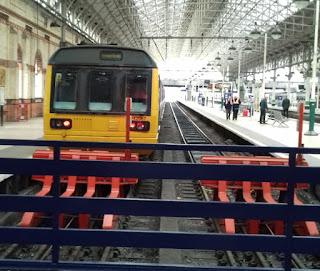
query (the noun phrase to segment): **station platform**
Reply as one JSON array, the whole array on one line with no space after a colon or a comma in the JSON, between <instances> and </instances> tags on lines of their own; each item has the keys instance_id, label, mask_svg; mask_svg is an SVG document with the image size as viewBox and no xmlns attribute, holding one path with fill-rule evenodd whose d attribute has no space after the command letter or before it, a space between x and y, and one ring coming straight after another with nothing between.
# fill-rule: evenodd
<instances>
[{"instance_id":1,"label":"station platform","mask_svg":"<svg viewBox=\"0 0 320 271\"><path fill-rule=\"evenodd\" d=\"M34 118L26 121L14 122L5 122L4 126L0 126L0 138L3 139L36 140L42 140L43 132L43 118ZM40 149L45 149L47 148L36 146L16 146L0 145L0 158L31 158L35 150ZM0 174L0 182L11 176L11 174Z\"/></svg>"},{"instance_id":2,"label":"station platform","mask_svg":"<svg viewBox=\"0 0 320 271\"><path fill-rule=\"evenodd\" d=\"M209 106L203 106L195 102L179 100L179 102L192 109L198 112L205 117L254 145L259 146L290 147L297 147L298 142L297 119L289 119L286 123L289 127L280 126L276 123L273 127L273 120L268 120L265 125L259 123L260 112L254 112L253 116L245 117L240 113L237 120L232 120L232 112L231 115L231 120L226 120L226 113L221 109L220 105L216 104L212 107L209 103ZM34 118L27 121L15 122L6 122L4 126L0 126L0 139L16 139L41 140L43 133L43 118ZM36 149L40 149L45 147L11 146L0 146L0 157L15 158L30 158ZM303 143L305 147L320 147L320 134L317 136L307 136L303 135ZM304 155L310 166L320 166L320 155ZM303 133L307 132L309 127L309 122L303 121ZM315 132L320 133L320 124L315 123L314 128ZM287 157L287 154L273 154L278 157ZM2 178L0 173L0 182Z\"/></svg>"},{"instance_id":3,"label":"station platform","mask_svg":"<svg viewBox=\"0 0 320 271\"><path fill-rule=\"evenodd\" d=\"M274 121L270 120L266 121L266 124L260 124L259 120L260 118L260 112L255 111L252 117L245 117L241 115L243 114L239 112L237 120L232 120L232 111L231 114L231 120L226 120L226 114L224 110L221 110L221 105L215 104L213 108L211 105L207 106L203 106L195 102L179 100L180 103L192 109L222 127L237 135L247 141L256 146L290 147L298 147L298 142L297 119L289 119L286 123L289 127L281 126L277 123L273 125ZM316 148L320 146L320 134L317 136L307 136L303 135L302 142L305 147ZM320 155L304 155L304 157L310 166L316 167L320 166ZM303 134L309 130L309 121L303 121ZM314 129L316 133L320 133L320 124L315 123ZM286 154L275 153L274 156L284 158L289 156Z\"/></svg>"}]
</instances>

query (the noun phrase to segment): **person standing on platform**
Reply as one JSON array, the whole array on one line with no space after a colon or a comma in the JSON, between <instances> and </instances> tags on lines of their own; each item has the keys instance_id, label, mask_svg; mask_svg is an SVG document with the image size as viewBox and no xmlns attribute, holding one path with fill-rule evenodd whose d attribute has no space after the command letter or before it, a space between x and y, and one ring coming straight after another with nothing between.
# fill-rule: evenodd
<instances>
[{"instance_id":1,"label":"person standing on platform","mask_svg":"<svg viewBox=\"0 0 320 271\"><path fill-rule=\"evenodd\" d=\"M265 98L261 100L260 105L260 124L265 124L265 119L266 111L268 108L267 101L267 97L265 97Z\"/></svg>"},{"instance_id":2,"label":"person standing on platform","mask_svg":"<svg viewBox=\"0 0 320 271\"><path fill-rule=\"evenodd\" d=\"M232 105L232 101L231 96L228 96L228 98L225 103L226 113L226 117L227 121L228 119L230 120L231 109Z\"/></svg>"},{"instance_id":3,"label":"person standing on platform","mask_svg":"<svg viewBox=\"0 0 320 271\"><path fill-rule=\"evenodd\" d=\"M232 103L233 115L233 120L237 120L238 110L239 112L240 99L239 101L237 97L234 97L234 99Z\"/></svg>"},{"instance_id":4,"label":"person standing on platform","mask_svg":"<svg viewBox=\"0 0 320 271\"><path fill-rule=\"evenodd\" d=\"M282 102L283 112L283 116L288 118L288 110L290 106L290 100L286 97Z\"/></svg>"}]
</instances>

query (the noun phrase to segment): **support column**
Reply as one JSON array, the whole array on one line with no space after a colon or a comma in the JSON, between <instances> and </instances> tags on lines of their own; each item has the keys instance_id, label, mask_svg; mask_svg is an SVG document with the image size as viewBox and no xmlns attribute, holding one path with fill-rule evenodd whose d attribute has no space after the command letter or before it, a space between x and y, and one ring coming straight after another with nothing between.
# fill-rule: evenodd
<instances>
[{"instance_id":1,"label":"support column","mask_svg":"<svg viewBox=\"0 0 320 271\"><path fill-rule=\"evenodd\" d=\"M225 81L225 75L224 62L223 64L223 85Z\"/></svg>"},{"instance_id":2,"label":"support column","mask_svg":"<svg viewBox=\"0 0 320 271\"><path fill-rule=\"evenodd\" d=\"M274 62L274 72L273 83L273 87L272 98L271 103L274 107L275 105L275 98L276 82L277 75L276 72L277 74L276 63L276 59Z\"/></svg>"},{"instance_id":3,"label":"support column","mask_svg":"<svg viewBox=\"0 0 320 271\"><path fill-rule=\"evenodd\" d=\"M187 97L187 101L192 101L192 97L191 99L192 95L192 81L189 82L191 83L187 85L186 91Z\"/></svg>"},{"instance_id":4,"label":"support column","mask_svg":"<svg viewBox=\"0 0 320 271\"><path fill-rule=\"evenodd\" d=\"M290 99L290 95L291 87L291 81L292 73L291 75L292 69L292 55L290 52L289 59L289 64L288 79L287 94L287 98ZM292 104L292 101L290 100L291 102Z\"/></svg>"},{"instance_id":5,"label":"support column","mask_svg":"<svg viewBox=\"0 0 320 271\"><path fill-rule=\"evenodd\" d=\"M261 92L259 96L260 96L258 101L260 104L260 101L263 97L264 99L265 91L265 75L266 65L267 49L267 31L265 34L264 50L263 67L263 74L262 83Z\"/></svg>"},{"instance_id":6,"label":"support column","mask_svg":"<svg viewBox=\"0 0 320 271\"><path fill-rule=\"evenodd\" d=\"M221 96L221 108L219 109L223 110L224 102L224 91L225 75L225 71L224 62L223 60L222 67L223 71L222 76L223 76L222 81Z\"/></svg>"},{"instance_id":7,"label":"support column","mask_svg":"<svg viewBox=\"0 0 320 271\"><path fill-rule=\"evenodd\" d=\"M309 109L309 105L310 101L311 91L312 75L308 72L312 70L312 64L311 51L311 47L308 47L308 61L307 65L306 80L306 89L305 104L305 108L308 109Z\"/></svg>"},{"instance_id":8,"label":"support column","mask_svg":"<svg viewBox=\"0 0 320 271\"><path fill-rule=\"evenodd\" d=\"M310 104L309 125L309 131L306 132L305 135L315 136L318 135L314 130L315 110L315 95L316 75L317 60L318 46L318 38L319 18L319 10L320 0L316 0L316 8L315 12L316 12L315 20L315 24L314 45L314 51L312 69L312 84L311 95Z\"/></svg>"},{"instance_id":9,"label":"support column","mask_svg":"<svg viewBox=\"0 0 320 271\"><path fill-rule=\"evenodd\" d=\"M238 89L237 96L239 100L240 98L240 77L241 61L241 50L239 50L239 58L238 73Z\"/></svg>"},{"instance_id":10,"label":"support column","mask_svg":"<svg viewBox=\"0 0 320 271\"><path fill-rule=\"evenodd\" d=\"M65 40L66 23L64 19L61 26L61 38L60 47L64 47L68 45L67 44ZM66 13L67 9L67 5L66 1L61 1L61 13L64 18L66 18L67 14Z\"/></svg>"}]
</instances>

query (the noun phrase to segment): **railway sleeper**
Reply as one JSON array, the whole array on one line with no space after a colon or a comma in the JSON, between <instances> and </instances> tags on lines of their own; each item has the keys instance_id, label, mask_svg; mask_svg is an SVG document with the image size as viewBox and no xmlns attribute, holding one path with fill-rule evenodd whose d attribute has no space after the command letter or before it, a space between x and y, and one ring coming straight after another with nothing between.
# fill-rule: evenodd
<instances>
[{"instance_id":1,"label":"railway sleeper","mask_svg":"<svg viewBox=\"0 0 320 271\"><path fill-rule=\"evenodd\" d=\"M232 189L237 190L236 197L236 201L246 202L252 204L256 202L262 202L274 204L278 203L273 197L271 192L276 190L280 191L279 202L285 202L285 195L287 187L287 183L258 182L217 180L202 180L200 185L213 188L213 201L228 202L230 201L227 194L227 189ZM288 166L288 159L263 156L253 156L249 157L245 156L201 156L201 163L212 164L256 165L271 166ZM294 222L293 228L296 234L303 236L318 236L319 232L315 222L311 221L301 221L299 222ZM219 219L222 228L225 233L235 234L235 224L234 219L228 218ZM250 219L246 222L247 226L247 232L250 234L259 234L259 229L261 225L260 221L255 219ZM276 235L284 235L284 221L272 221L273 233ZM303 204L297 197L296 192L296 188L304 189L308 188L307 184L297 184L294 195L294 204L298 205ZM304 160L297 160L297 165L305 166L309 166ZM255 192L255 199L252 197L253 191Z\"/></svg>"},{"instance_id":2,"label":"railway sleeper","mask_svg":"<svg viewBox=\"0 0 320 271\"><path fill-rule=\"evenodd\" d=\"M88 198L94 197L97 189L97 185L110 185L111 189L108 198L120 198L124 196L123 189L124 185L136 184L139 180L135 178L103 177L87 176L60 176L60 183L66 183L66 190L59 197L64 197L77 196L78 194L76 190L77 184L86 184L86 191L83 197ZM117 161L125 161L126 157L125 153L117 153L105 151L92 151L70 150L61 152L61 159L84 160ZM32 179L43 183L42 190L35 195L37 196L46 196L50 194L53 181L53 176L45 175L33 175ZM37 227L40 222L41 213L33 212L25 212L19 225L22 227ZM102 229L113 229L116 220L118 216L111 214L104 214ZM49 150L38 150L33 154L33 158L38 159L53 159L53 151ZM88 229L88 224L89 214L79 214L79 228L84 229ZM64 226L64 215L62 212L59 216L59 225L62 229ZM130 161L139 161L139 154L131 154Z\"/></svg>"}]
</instances>

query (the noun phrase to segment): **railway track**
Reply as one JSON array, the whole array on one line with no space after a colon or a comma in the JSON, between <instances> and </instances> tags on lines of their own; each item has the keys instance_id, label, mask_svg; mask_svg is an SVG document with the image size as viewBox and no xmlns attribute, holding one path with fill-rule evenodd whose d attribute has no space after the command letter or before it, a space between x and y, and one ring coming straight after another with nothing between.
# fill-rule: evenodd
<instances>
[{"instance_id":1,"label":"railway track","mask_svg":"<svg viewBox=\"0 0 320 271\"><path fill-rule=\"evenodd\" d=\"M203 258L210 258L209 262L212 264L222 266L260 267L269 268L267 267L278 268L282 268L284 262L284 258L282 254L271 253L251 252L212 251L210 252L189 251L185 256L187 263L191 262L195 264L199 264L201 259L203 263ZM171 106L174 116L176 122L182 138L185 144L214 144L210 139L187 115L177 104L172 103ZM205 200L209 201L212 196L212 192L211 188L205 188L200 185L199 181L192 180L192 185L189 181L179 187L179 197L182 199ZM192 220L184 218L179 229L183 231L205 231L205 225L210 226L206 231L213 232L222 232L218 221L214 219L194 219ZM306 255L292 254L292 268L301 269L312 268L318 268L320 264L318 259L311 255ZM189 161L195 163L199 163L202 155L235 155L235 153L220 152L196 152L188 151ZM245 227L241 221L236 221L236 232L239 233L247 234ZM266 222L266 227L270 234L274 235L271 229ZM228 192L229 199L232 201L236 197ZM232 145L232 140L225 140L226 145ZM246 153L236 153L238 155L250 155ZM309 259L313 259L312 263Z\"/></svg>"}]
</instances>

